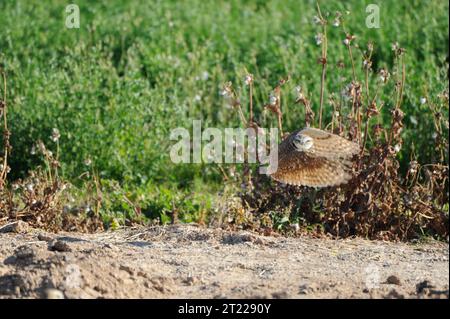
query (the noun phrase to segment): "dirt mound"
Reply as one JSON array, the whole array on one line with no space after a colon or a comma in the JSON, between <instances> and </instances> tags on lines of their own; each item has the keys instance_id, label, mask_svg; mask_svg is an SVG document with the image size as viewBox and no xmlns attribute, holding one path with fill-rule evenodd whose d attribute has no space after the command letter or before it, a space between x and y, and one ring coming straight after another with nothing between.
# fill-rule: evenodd
<instances>
[{"instance_id":1,"label":"dirt mound","mask_svg":"<svg viewBox=\"0 0 450 319\"><path fill-rule=\"evenodd\" d=\"M201 228L194 225L180 225L145 228L129 228L117 231L94 234L66 233L50 234L22 226L10 227L0 232L0 298L213 298L386 298L449 298L448 246L444 243L408 244L355 239L339 240L261 236L251 232L231 232L220 229Z\"/></svg>"}]
</instances>

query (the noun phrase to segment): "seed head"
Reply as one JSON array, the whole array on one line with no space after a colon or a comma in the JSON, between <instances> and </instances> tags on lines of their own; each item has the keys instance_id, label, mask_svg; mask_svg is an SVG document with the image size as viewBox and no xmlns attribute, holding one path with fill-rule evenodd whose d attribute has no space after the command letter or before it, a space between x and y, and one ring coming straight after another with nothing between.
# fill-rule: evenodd
<instances>
[{"instance_id":1,"label":"seed head","mask_svg":"<svg viewBox=\"0 0 450 319\"><path fill-rule=\"evenodd\" d=\"M355 39L355 36L348 34L347 34L345 39L343 41L344 45L349 46L350 46L351 42L351 41Z\"/></svg>"},{"instance_id":2,"label":"seed head","mask_svg":"<svg viewBox=\"0 0 450 319\"><path fill-rule=\"evenodd\" d=\"M224 97L228 98L233 96L233 92L231 86L232 86L231 82L226 82L228 83L225 83L220 93L220 95L224 96Z\"/></svg>"},{"instance_id":3,"label":"seed head","mask_svg":"<svg viewBox=\"0 0 450 319\"><path fill-rule=\"evenodd\" d=\"M61 135L60 134L59 130L57 128L53 128L52 131L51 137L50 137L53 142L57 142L60 138Z\"/></svg>"},{"instance_id":4,"label":"seed head","mask_svg":"<svg viewBox=\"0 0 450 319\"><path fill-rule=\"evenodd\" d=\"M340 11L336 11L335 16L335 18L333 22L333 26L335 27L339 27L341 23L341 21L342 13Z\"/></svg>"},{"instance_id":5,"label":"seed head","mask_svg":"<svg viewBox=\"0 0 450 319\"><path fill-rule=\"evenodd\" d=\"M363 60L363 68L366 69L370 69L372 65L372 62L367 58Z\"/></svg>"},{"instance_id":6,"label":"seed head","mask_svg":"<svg viewBox=\"0 0 450 319\"><path fill-rule=\"evenodd\" d=\"M314 40L315 40L317 45L321 45L323 41L323 34L321 33L319 33L314 36Z\"/></svg>"},{"instance_id":7,"label":"seed head","mask_svg":"<svg viewBox=\"0 0 450 319\"><path fill-rule=\"evenodd\" d=\"M253 75L251 74L247 74L244 79L245 84L248 85L252 84L253 82Z\"/></svg>"},{"instance_id":8,"label":"seed head","mask_svg":"<svg viewBox=\"0 0 450 319\"><path fill-rule=\"evenodd\" d=\"M322 23L322 19L319 18L321 17L315 16L313 18L313 23L316 24L320 24Z\"/></svg>"},{"instance_id":9,"label":"seed head","mask_svg":"<svg viewBox=\"0 0 450 319\"><path fill-rule=\"evenodd\" d=\"M383 83L387 83L387 81L388 81L390 77L390 73L384 68L383 68L381 69L380 69L379 73L380 79Z\"/></svg>"},{"instance_id":10,"label":"seed head","mask_svg":"<svg viewBox=\"0 0 450 319\"><path fill-rule=\"evenodd\" d=\"M272 92L271 91L269 98L269 103L270 105L275 106L277 104L278 100L277 96Z\"/></svg>"},{"instance_id":11,"label":"seed head","mask_svg":"<svg viewBox=\"0 0 450 319\"><path fill-rule=\"evenodd\" d=\"M315 41L317 45L320 45L323 41L323 34L321 33L317 33L319 34L315 35Z\"/></svg>"},{"instance_id":12,"label":"seed head","mask_svg":"<svg viewBox=\"0 0 450 319\"><path fill-rule=\"evenodd\" d=\"M399 45L398 42L395 42L391 44L392 51L396 51L399 49Z\"/></svg>"}]
</instances>

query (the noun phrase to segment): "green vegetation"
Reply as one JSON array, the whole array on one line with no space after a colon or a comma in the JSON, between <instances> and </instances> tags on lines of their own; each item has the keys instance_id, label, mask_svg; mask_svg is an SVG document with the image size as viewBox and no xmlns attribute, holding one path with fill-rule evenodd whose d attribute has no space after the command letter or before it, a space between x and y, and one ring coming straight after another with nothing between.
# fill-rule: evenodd
<instances>
[{"instance_id":1,"label":"green vegetation","mask_svg":"<svg viewBox=\"0 0 450 319\"><path fill-rule=\"evenodd\" d=\"M196 164L175 165L169 159L170 130L176 127L191 127L193 119L202 119L203 126L236 127L240 125L238 114L228 107L219 93L223 84L230 80L245 104L249 96L243 80L247 71L253 74L255 83L254 104L256 119L262 127L276 126L275 117L265 115L263 108L268 99L268 94L281 78L291 75L283 90L284 130L291 131L304 125L304 108L295 104L294 86L301 85L317 115L319 109L321 65L317 63L321 50L314 38L321 28L312 22L317 10L315 1L286 0L282 1L149 1L76 1L80 8L81 29L68 29L64 26L66 1L49 1L1 0L0 5L0 68L7 74L9 125L11 133L10 183L26 177L29 171L45 163L41 152L32 152L33 146L41 139L60 164L59 174L74 185L75 193L99 210L108 226L141 219L142 215L165 222L176 212L182 221L202 221L215 205L223 188L221 173L217 166ZM435 121L427 103L440 103L440 96L448 86L449 23L447 1L380 1L380 29L366 28L366 6L374 1L323 1L320 9L333 15L338 10L344 14L344 26L328 28L328 65L324 101L324 123L329 123L333 112L328 100L333 91L337 96L352 79L352 68L337 68L340 61L349 66L344 29L356 37L355 41L363 51L370 40L374 45L372 68L376 71L384 67L392 71L394 58L392 44L397 42L406 50L405 61L407 76L402 107L404 113L403 146L398 156L404 173L410 160L416 159L421 163L434 163L440 161L433 139ZM383 93L378 98L384 104L382 120L390 123L389 110L393 108L394 98ZM364 78L361 55L355 53L357 78ZM52 129L57 127L61 136L57 142L51 141ZM448 108L444 108L443 118L448 116Z\"/></svg>"}]
</instances>

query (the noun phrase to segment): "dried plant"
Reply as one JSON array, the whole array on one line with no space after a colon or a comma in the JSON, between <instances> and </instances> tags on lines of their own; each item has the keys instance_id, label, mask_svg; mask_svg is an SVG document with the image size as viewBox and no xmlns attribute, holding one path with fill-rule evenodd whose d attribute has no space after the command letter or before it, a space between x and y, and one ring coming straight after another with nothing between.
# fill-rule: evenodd
<instances>
[{"instance_id":1,"label":"dried plant","mask_svg":"<svg viewBox=\"0 0 450 319\"><path fill-rule=\"evenodd\" d=\"M26 178L16 180L12 185L8 185L7 176L9 171L8 156L12 150L9 141L10 133L7 126L6 75L2 72L4 85L3 94L0 100L0 107L3 119L3 155L1 159L0 180L0 225L6 223L20 220L28 222L31 226L51 231L73 230L90 232L103 229L103 223L98 213L85 209L85 205L70 209L67 204L71 201L70 189L72 185L62 180L59 174L58 150L60 134L56 128L52 130L51 140L57 144L56 156L39 140L34 148L40 152L44 162L44 168L39 167L35 170L30 172Z\"/></svg>"},{"instance_id":2,"label":"dried plant","mask_svg":"<svg viewBox=\"0 0 450 319\"><path fill-rule=\"evenodd\" d=\"M3 71L1 72L3 83L3 89L2 91L3 95L0 101L0 115L2 116L3 134L3 155L0 159L1 162L0 167L0 191L4 189L4 186L6 182L7 175L10 169L8 165L8 156L11 150L10 139L10 132L8 128L7 119L7 109L8 111L7 102L7 92L6 75Z\"/></svg>"},{"instance_id":3,"label":"dried plant","mask_svg":"<svg viewBox=\"0 0 450 319\"><path fill-rule=\"evenodd\" d=\"M322 26L322 32L316 38L317 44L322 44L322 54L319 61L322 65L318 115L318 122L316 123L310 100L305 95L301 87L296 88L297 96L296 101L305 107L305 126L316 125L360 143L361 151L354 161L354 177L347 185L317 190L302 187L290 186L274 182L264 175L252 175L253 189L244 188L240 193L241 207L232 210L240 216L231 217L232 224L255 229L275 228L291 234L297 234L312 230L314 234L328 234L340 237L357 235L369 238L399 240L408 240L428 234L443 239L449 236L448 195L448 135L448 120L443 118L443 107L448 107L448 91L440 95L441 104L428 103L430 111L433 115L435 131L433 135L436 146L436 163L422 165L412 158L405 175L400 173L400 166L397 156L403 145L402 135L404 112L402 108L403 95L406 78L405 51L396 42L393 46L394 56L394 77L385 67L376 71L372 69L374 44L369 42L366 50L361 52L363 80L359 80L356 72L354 36L343 28L345 36L343 43L347 48L351 68L352 80L341 93L344 103L337 98L338 92L329 93L329 103L332 109L331 122L323 126L323 111L327 54L326 20L322 15L318 5L318 16L313 20ZM282 81L270 92L269 103L263 107L275 113L279 129L283 132L282 123L283 113L281 107L281 85ZM382 121L383 108L386 103L379 98L382 91L387 89L389 81L394 81L389 126ZM333 25L343 25L342 14L337 13ZM377 79L375 89L371 91L369 83L371 79ZM342 62L337 67L344 67Z\"/></svg>"}]
</instances>

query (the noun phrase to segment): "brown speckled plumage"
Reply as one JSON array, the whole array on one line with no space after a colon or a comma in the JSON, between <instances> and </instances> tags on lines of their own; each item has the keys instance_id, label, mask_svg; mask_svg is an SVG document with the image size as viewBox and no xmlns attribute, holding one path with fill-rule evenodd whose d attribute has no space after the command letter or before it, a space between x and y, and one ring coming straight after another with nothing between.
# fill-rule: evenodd
<instances>
[{"instance_id":1,"label":"brown speckled plumage","mask_svg":"<svg viewBox=\"0 0 450 319\"><path fill-rule=\"evenodd\" d=\"M307 128L292 133L280 143L278 151L278 170L270 176L274 179L287 184L315 187L335 186L346 183L352 177L351 164L351 158L359 152L359 145L341 137L318 129L311 128ZM304 148L296 146L294 140L303 142L307 141L313 145L309 144Z\"/></svg>"}]
</instances>

